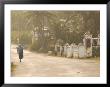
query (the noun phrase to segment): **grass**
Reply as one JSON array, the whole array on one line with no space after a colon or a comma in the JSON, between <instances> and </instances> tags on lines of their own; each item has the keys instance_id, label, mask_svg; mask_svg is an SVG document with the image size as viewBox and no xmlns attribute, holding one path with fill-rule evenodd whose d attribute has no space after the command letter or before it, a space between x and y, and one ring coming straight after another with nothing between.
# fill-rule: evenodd
<instances>
[{"instance_id":1,"label":"grass","mask_svg":"<svg viewBox=\"0 0 110 87\"><path fill-rule=\"evenodd\" d=\"M12 61L11 64L11 72L13 72L17 66L18 65L15 65Z\"/></svg>"}]
</instances>

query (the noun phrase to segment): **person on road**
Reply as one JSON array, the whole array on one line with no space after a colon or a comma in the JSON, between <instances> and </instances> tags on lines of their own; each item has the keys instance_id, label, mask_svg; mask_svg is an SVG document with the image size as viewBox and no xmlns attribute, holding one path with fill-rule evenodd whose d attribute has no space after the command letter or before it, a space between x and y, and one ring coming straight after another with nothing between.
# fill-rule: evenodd
<instances>
[{"instance_id":1,"label":"person on road","mask_svg":"<svg viewBox=\"0 0 110 87\"><path fill-rule=\"evenodd\" d=\"M19 56L20 61L20 63L22 58L23 60L23 46L22 48L21 43L17 48L17 52Z\"/></svg>"}]
</instances>

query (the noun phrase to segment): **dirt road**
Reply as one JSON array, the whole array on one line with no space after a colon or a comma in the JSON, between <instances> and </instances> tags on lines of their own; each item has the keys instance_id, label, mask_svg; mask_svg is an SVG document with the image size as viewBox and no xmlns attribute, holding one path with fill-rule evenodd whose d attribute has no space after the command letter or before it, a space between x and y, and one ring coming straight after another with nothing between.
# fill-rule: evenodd
<instances>
[{"instance_id":1,"label":"dirt road","mask_svg":"<svg viewBox=\"0 0 110 87\"><path fill-rule=\"evenodd\" d=\"M99 58L83 59L71 59L62 57L50 56L49 56L45 54L40 54L31 52L27 50L24 50L24 59L23 57L22 62L19 62L19 61L16 49L16 45L12 45L11 48L11 61L13 62L14 66L12 69L11 76L18 77L33 77L31 76L38 77L42 76L55 77L63 76L66 77L95 77L100 76L100 62Z\"/></svg>"}]
</instances>

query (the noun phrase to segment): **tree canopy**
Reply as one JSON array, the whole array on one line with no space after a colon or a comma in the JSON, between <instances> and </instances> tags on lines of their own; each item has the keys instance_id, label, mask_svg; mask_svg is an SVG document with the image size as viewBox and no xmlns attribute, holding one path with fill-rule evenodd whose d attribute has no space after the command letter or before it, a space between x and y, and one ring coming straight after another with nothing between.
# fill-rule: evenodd
<instances>
[{"instance_id":1,"label":"tree canopy","mask_svg":"<svg viewBox=\"0 0 110 87\"><path fill-rule=\"evenodd\" d=\"M12 32L14 31L18 31L20 34L23 31L30 33L32 30L37 29L37 30L41 35L41 39L43 40L44 36L43 31L45 27L48 27L48 29L50 33L54 33L55 38L57 39L61 39L65 42L73 43L72 42L78 43L82 41L83 36L85 32L90 31L93 36L93 37L97 37L97 36L100 32L100 11L43 11L21 10L12 10L11 13L11 28ZM41 42L43 43L45 42Z\"/></svg>"}]
</instances>

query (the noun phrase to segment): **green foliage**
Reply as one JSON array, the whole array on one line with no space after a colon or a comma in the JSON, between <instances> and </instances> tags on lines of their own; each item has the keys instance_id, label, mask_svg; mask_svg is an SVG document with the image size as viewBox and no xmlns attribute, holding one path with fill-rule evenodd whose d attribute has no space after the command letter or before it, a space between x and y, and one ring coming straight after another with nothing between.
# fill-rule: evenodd
<instances>
[{"instance_id":1,"label":"green foliage","mask_svg":"<svg viewBox=\"0 0 110 87\"><path fill-rule=\"evenodd\" d=\"M40 40L34 40L34 42L33 43L29 45L29 48L31 51L44 52L44 53L48 51L49 50L48 43L45 43L45 41L43 42Z\"/></svg>"},{"instance_id":2,"label":"green foliage","mask_svg":"<svg viewBox=\"0 0 110 87\"><path fill-rule=\"evenodd\" d=\"M100 55L100 47L93 47L92 51L93 55L93 57L99 57Z\"/></svg>"},{"instance_id":3,"label":"green foliage","mask_svg":"<svg viewBox=\"0 0 110 87\"><path fill-rule=\"evenodd\" d=\"M40 48L38 43L37 42L33 42L35 43L29 45L29 49L32 51L38 51L39 49Z\"/></svg>"},{"instance_id":4,"label":"green foliage","mask_svg":"<svg viewBox=\"0 0 110 87\"><path fill-rule=\"evenodd\" d=\"M16 69L17 65L12 62L11 63L11 72L12 72Z\"/></svg>"},{"instance_id":5,"label":"green foliage","mask_svg":"<svg viewBox=\"0 0 110 87\"><path fill-rule=\"evenodd\" d=\"M11 42L15 44L19 43L18 42L17 40L18 36L18 32L16 31L12 31L11 34Z\"/></svg>"},{"instance_id":6,"label":"green foliage","mask_svg":"<svg viewBox=\"0 0 110 87\"><path fill-rule=\"evenodd\" d=\"M20 40L20 43L25 44L27 44L29 46L30 50L35 50L41 52L45 52L49 50L50 49L49 46L51 42L50 42L48 38L45 38L43 29L44 29L45 26L48 27L49 32L53 32L56 40L61 39L65 42L71 43L74 42L77 44L81 42L82 42L83 36L85 32L90 31L93 36L94 37L98 35L96 34L100 32L100 11L25 11L21 10L23 11L12 11L11 14L11 28L12 32L11 37L12 43L18 43L17 38L21 39ZM40 37L38 41L37 42L35 41L32 45L32 30L35 30L37 27L37 31L40 33Z\"/></svg>"},{"instance_id":7,"label":"green foliage","mask_svg":"<svg viewBox=\"0 0 110 87\"><path fill-rule=\"evenodd\" d=\"M32 42L32 34L31 36L30 32L24 32L26 31L22 32L21 36L20 37L20 43L23 44L31 44Z\"/></svg>"},{"instance_id":8,"label":"green foliage","mask_svg":"<svg viewBox=\"0 0 110 87\"><path fill-rule=\"evenodd\" d=\"M18 44L18 42L17 38L19 38L19 43L27 45L27 44L31 44L32 40L31 42L32 36L30 33L31 32L24 31L20 32L16 31L12 31L11 34L11 39L12 43Z\"/></svg>"}]
</instances>

